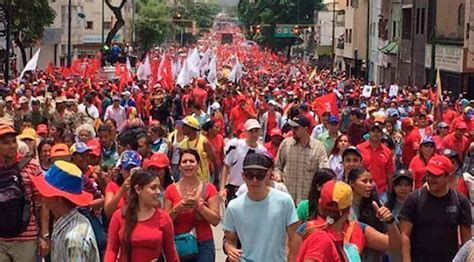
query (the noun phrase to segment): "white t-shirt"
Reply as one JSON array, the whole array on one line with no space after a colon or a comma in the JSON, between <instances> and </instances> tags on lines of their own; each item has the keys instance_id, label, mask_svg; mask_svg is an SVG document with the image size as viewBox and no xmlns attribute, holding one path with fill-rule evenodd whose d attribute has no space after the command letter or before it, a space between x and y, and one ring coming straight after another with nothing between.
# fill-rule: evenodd
<instances>
[{"instance_id":1,"label":"white t-shirt","mask_svg":"<svg viewBox=\"0 0 474 262\"><path fill-rule=\"evenodd\" d=\"M272 181L272 188L279 191L286 193L288 193L287 187L282 183L274 181ZM248 188L246 184L245 183L241 185L238 190L235 194L237 196L239 196L243 194L248 192Z\"/></svg>"},{"instance_id":2,"label":"white t-shirt","mask_svg":"<svg viewBox=\"0 0 474 262\"><path fill-rule=\"evenodd\" d=\"M80 104L78 107L78 112L80 112L91 117L91 118L95 119L99 118L99 111L96 106L92 104L87 107L87 113L86 111L86 107L84 104Z\"/></svg>"},{"instance_id":3,"label":"white t-shirt","mask_svg":"<svg viewBox=\"0 0 474 262\"><path fill-rule=\"evenodd\" d=\"M258 144L257 148L252 148L248 146L245 139L235 139L229 140L225 147L225 154L224 163L230 167L230 173L227 180L226 184L230 184L236 186L241 186L244 182L242 176L243 160L248 153L250 149L257 153L267 152L266 148L262 145Z\"/></svg>"},{"instance_id":4,"label":"white t-shirt","mask_svg":"<svg viewBox=\"0 0 474 262\"><path fill-rule=\"evenodd\" d=\"M223 228L225 231L236 232L242 244L242 252L241 261L255 261L276 262L285 261L286 255L286 244L287 234L286 227L295 223L298 221L295 207L292 199L290 195L271 188L266 198L260 201L254 201L249 198L246 193L231 201L224 215Z\"/></svg>"}]
</instances>

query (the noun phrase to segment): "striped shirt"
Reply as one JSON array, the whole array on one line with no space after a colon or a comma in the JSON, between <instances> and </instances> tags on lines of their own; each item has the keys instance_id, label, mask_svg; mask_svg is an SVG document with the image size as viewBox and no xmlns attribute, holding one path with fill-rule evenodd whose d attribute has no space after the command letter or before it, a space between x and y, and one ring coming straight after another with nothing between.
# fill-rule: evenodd
<instances>
[{"instance_id":1,"label":"striped shirt","mask_svg":"<svg viewBox=\"0 0 474 262\"><path fill-rule=\"evenodd\" d=\"M26 199L30 200L31 202L29 223L25 231L16 237L10 238L0 238L0 241L23 241L36 240L38 237L38 227L39 223L37 223L36 210L38 210L37 203L33 200L39 198L39 194L30 179L30 175L35 176L42 175L42 170L39 163L36 159L31 159L31 161L23 167L20 171L22 177L25 190L25 195ZM19 154L18 156L18 161L22 158Z\"/></svg>"},{"instance_id":2,"label":"striped shirt","mask_svg":"<svg viewBox=\"0 0 474 262\"><path fill-rule=\"evenodd\" d=\"M51 261L97 262L100 261L99 253L93 229L88 219L78 212L77 209L73 209L68 213L59 218L53 225L53 232L51 236Z\"/></svg>"},{"instance_id":3,"label":"striped shirt","mask_svg":"<svg viewBox=\"0 0 474 262\"><path fill-rule=\"evenodd\" d=\"M285 139L280 145L275 163L275 172L283 178L290 194L295 202L298 203L302 200L307 198L311 185L312 179L316 171L322 168L329 168L328 160L324 146L321 142L311 137L309 143L304 146L292 137Z\"/></svg>"}]
</instances>

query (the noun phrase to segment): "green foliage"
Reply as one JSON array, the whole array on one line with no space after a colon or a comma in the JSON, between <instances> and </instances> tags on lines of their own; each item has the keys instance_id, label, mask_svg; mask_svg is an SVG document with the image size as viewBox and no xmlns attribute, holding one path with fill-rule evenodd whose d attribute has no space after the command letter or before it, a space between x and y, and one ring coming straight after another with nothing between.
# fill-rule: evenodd
<instances>
[{"instance_id":1,"label":"green foliage","mask_svg":"<svg viewBox=\"0 0 474 262\"><path fill-rule=\"evenodd\" d=\"M262 31L260 35L256 35L255 32L248 32L246 36L253 39L264 45L272 48L279 49L292 45L295 39L293 38L274 38L274 32L276 24L314 24L314 10L321 10L324 6L321 0L244 0L240 0L238 6L238 12L240 20L247 30L252 26L263 24L267 25L262 27Z\"/></svg>"},{"instance_id":2,"label":"green foliage","mask_svg":"<svg viewBox=\"0 0 474 262\"><path fill-rule=\"evenodd\" d=\"M175 13L174 15L179 13L183 20L192 20L196 21L198 27L203 30L208 30L212 26L214 18L221 10L221 9L217 3L217 1L209 1L209 3L196 3L192 0L185 0L180 2L174 9ZM191 23L184 23L184 27L191 27Z\"/></svg>"},{"instance_id":3,"label":"green foliage","mask_svg":"<svg viewBox=\"0 0 474 262\"><path fill-rule=\"evenodd\" d=\"M37 42L43 36L44 28L52 24L54 20L56 13L49 5L48 0L13 0L11 4L11 16L12 22L11 31L14 35L18 35L19 39L25 48L34 46Z\"/></svg>"},{"instance_id":4,"label":"green foliage","mask_svg":"<svg viewBox=\"0 0 474 262\"><path fill-rule=\"evenodd\" d=\"M150 0L137 3L136 35L138 44L142 46L142 50L149 50L153 45L162 43L165 39L165 37L169 32L172 22L172 13L169 7L165 3L154 0Z\"/></svg>"}]
</instances>

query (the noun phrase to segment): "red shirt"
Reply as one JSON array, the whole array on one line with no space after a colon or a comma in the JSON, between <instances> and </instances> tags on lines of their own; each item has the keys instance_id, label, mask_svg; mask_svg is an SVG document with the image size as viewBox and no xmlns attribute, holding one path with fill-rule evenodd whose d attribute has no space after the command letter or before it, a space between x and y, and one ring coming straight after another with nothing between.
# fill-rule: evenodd
<instances>
[{"instance_id":1,"label":"red shirt","mask_svg":"<svg viewBox=\"0 0 474 262\"><path fill-rule=\"evenodd\" d=\"M196 220L196 214L194 210L188 210L177 215L173 222L174 226L174 231L175 235L186 233L190 232L194 227L196 229L197 239L199 241L201 241L213 239L212 229L209 223L205 219ZM167 200L171 201L174 208L181 200L181 196L177 189L176 184L172 184L166 189L164 197ZM207 187L205 199L206 201L211 198L217 195L217 190L215 186L210 183L206 183Z\"/></svg>"},{"instance_id":2,"label":"red shirt","mask_svg":"<svg viewBox=\"0 0 474 262\"><path fill-rule=\"evenodd\" d=\"M470 198L469 193L469 191L463 177L460 177L458 180L457 187L457 191L462 194L469 199Z\"/></svg>"},{"instance_id":3,"label":"red shirt","mask_svg":"<svg viewBox=\"0 0 474 262\"><path fill-rule=\"evenodd\" d=\"M417 128L415 128L409 133L408 133L405 139L403 144L402 155L402 163L408 166L413 158L415 157L421 140L421 137Z\"/></svg>"},{"instance_id":4,"label":"red shirt","mask_svg":"<svg viewBox=\"0 0 474 262\"><path fill-rule=\"evenodd\" d=\"M224 158L224 150L225 142L223 137L221 134L217 134L214 138L210 138L209 136L206 136L207 139L210 144L214 149L215 154L220 163L221 162L222 162Z\"/></svg>"},{"instance_id":5,"label":"red shirt","mask_svg":"<svg viewBox=\"0 0 474 262\"><path fill-rule=\"evenodd\" d=\"M113 181L110 181L107 185L105 189L105 192L106 194L110 192L114 194L114 195L118 193L120 190L120 186ZM126 201L126 195L125 193L119 201L117 207L117 209L119 209L123 207Z\"/></svg>"},{"instance_id":6,"label":"red shirt","mask_svg":"<svg viewBox=\"0 0 474 262\"><path fill-rule=\"evenodd\" d=\"M219 128L219 132L223 137L225 134L225 124L223 116L221 112L216 112L212 118L212 119Z\"/></svg>"},{"instance_id":7,"label":"red shirt","mask_svg":"<svg viewBox=\"0 0 474 262\"><path fill-rule=\"evenodd\" d=\"M443 122L447 123L451 123L454 119L456 116L456 112L450 109L448 109L444 111L443 112L442 116Z\"/></svg>"},{"instance_id":8,"label":"red shirt","mask_svg":"<svg viewBox=\"0 0 474 262\"><path fill-rule=\"evenodd\" d=\"M468 132L474 129L474 118L473 118L469 120L465 119L466 118L462 115L458 116L459 117L454 118L450 125L450 130L448 131L452 132L454 131L456 127L459 122L464 122L466 125L468 129L467 129L466 133L470 133Z\"/></svg>"},{"instance_id":9,"label":"red shirt","mask_svg":"<svg viewBox=\"0 0 474 262\"><path fill-rule=\"evenodd\" d=\"M207 92L203 89L199 87L195 87L192 91L192 98L194 102L202 108L203 108L208 96Z\"/></svg>"},{"instance_id":10,"label":"red shirt","mask_svg":"<svg viewBox=\"0 0 474 262\"><path fill-rule=\"evenodd\" d=\"M460 139L459 139L454 136L454 132L445 136L443 139L442 145L443 149L450 149L458 153L459 159L462 160L464 159L464 155L468 149L469 147L469 139L465 136L464 136Z\"/></svg>"},{"instance_id":11,"label":"red shirt","mask_svg":"<svg viewBox=\"0 0 474 262\"><path fill-rule=\"evenodd\" d=\"M416 155L412 160L410 163L409 168L413 175L413 177L415 189L421 188L425 182L424 179L426 172L425 167L426 169L427 162L425 163L420 156L421 155Z\"/></svg>"},{"instance_id":12,"label":"red shirt","mask_svg":"<svg viewBox=\"0 0 474 262\"><path fill-rule=\"evenodd\" d=\"M239 126L243 126L245 123L247 119L247 114L246 109L242 109L238 106L236 106L231 110L230 114L229 119L230 120L233 134L236 134L239 130Z\"/></svg>"},{"instance_id":13,"label":"red shirt","mask_svg":"<svg viewBox=\"0 0 474 262\"><path fill-rule=\"evenodd\" d=\"M387 179L389 174L391 175L395 170L393 155L392 151L388 147L383 144L374 149L370 145L368 141L362 143L357 146L362 155L363 161L363 166L370 172L379 193L386 192L387 190Z\"/></svg>"},{"instance_id":14,"label":"red shirt","mask_svg":"<svg viewBox=\"0 0 474 262\"><path fill-rule=\"evenodd\" d=\"M269 135L272 129L277 127L276 115L275 112L268 112L268 118L267 122L266 133L265 135Z\"/></svg>"},{"instance_id":15,"label":"red shirt","mask_svg":"<svg viewBox=\"0 0 474 262\"><path fill-rule=\"evenodd\" d=\"M267 150L272 156L275 159L277 156L278 149L279 147L273 145L272 141L270 141L266 143L265 142L264 146Z\"/></svg>"},{"instance_id":16,"label":"red shirt","mask_svg":"<svg viewBox=\"0 0 474 262\"><path fill-rule=\"evenodd\" d=\"M142 221L138 221L132 232L131 240L133 261L151 261L160 257L163 250L166 261L179 262L178 255L174 244L173 225L171 218L167 213L157 208L153 216L146 220ZM126 262L128 259L127 252L124 241L125 220L122 209L118 209L113 215L109 227L107 245L104 262L115 262L117 258L121 262Z\"/></svg>"}]
</instances>

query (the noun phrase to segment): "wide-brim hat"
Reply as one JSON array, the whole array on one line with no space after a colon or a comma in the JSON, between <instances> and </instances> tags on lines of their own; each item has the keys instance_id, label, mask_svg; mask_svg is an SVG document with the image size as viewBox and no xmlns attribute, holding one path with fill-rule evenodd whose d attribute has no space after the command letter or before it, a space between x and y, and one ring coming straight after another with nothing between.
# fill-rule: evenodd
<instances>
[{"instance_id":1,"label":"wide-brim hat","mask_svg":"<svg viewBox=\"0 0 474 262\"><path fill-rule=\"evenodd\" d=\"M93 198L92 194L83 191L83 182L81 170L74 164L61 160L57 160L44 175L40 175L36 176L32 175L30 177L33 183L41 195L48 197L53 197L57 196L66 198L67 199L78 206L87 206L92 202Z\"/></svg>"}]
</instances>

